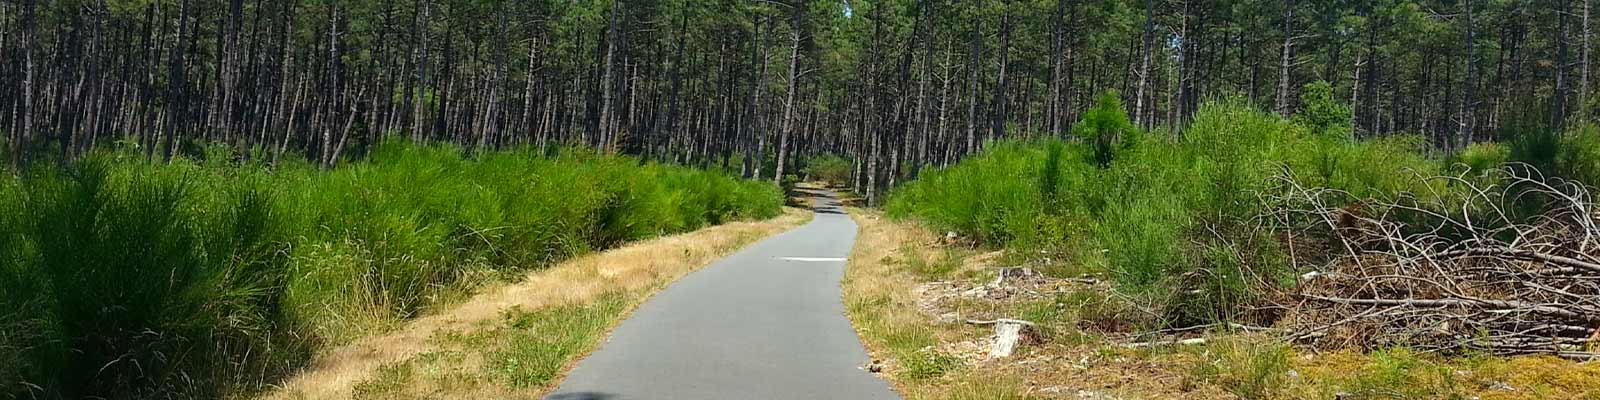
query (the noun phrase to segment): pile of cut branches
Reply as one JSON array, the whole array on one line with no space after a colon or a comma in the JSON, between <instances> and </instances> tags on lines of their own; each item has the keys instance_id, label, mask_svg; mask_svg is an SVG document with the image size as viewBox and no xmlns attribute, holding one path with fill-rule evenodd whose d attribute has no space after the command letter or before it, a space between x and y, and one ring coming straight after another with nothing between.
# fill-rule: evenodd
<instances>
[{"instance_id":1,"label":"pile of cut branches","mask_svg":"<svg viewBox=\"0 0 1600 400\"><path fill-rule=\"evenodd\" d=\"M1478 351L1499 354L1548 354L1585 359L1600 357L1600 227L1590 189L1579 183L1544 177L1526 165L1502 169L1503 177L1490 183L1457 176L1420 176L1435 193L1410 194L1388 199L1357 199L1339 190L1303 187L1286 175L1272 217L1301 237L1290 237L1292 256L1313 271L1301 275L1294 294L1279 297L1291 311L1285 322L1293 340L1317 346L1368 348L1399 345L1430 351Z\"/></svg>"}]
</instances>

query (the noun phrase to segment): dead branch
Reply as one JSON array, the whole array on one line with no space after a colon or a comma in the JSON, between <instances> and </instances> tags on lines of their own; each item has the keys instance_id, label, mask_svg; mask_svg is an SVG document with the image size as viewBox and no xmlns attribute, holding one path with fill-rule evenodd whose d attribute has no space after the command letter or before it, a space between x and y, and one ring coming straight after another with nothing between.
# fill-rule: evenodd
<instances>
[{"instance_id":1,"label":"dead branch","mask_svg":"<svg viewBox=\"0 0 1600 400\"><path fill-rule=\"evenodd\" d=\"M1502 170L1503 178L1496 185L1457 176L1416 176L1428 193L1361 199L1336 189L1304 187L1286 173L1279 177L1281 191L1268 200L1278 205L1267 217L1301 241L1289 243L1295 264L1313 270L1301 276L1294 294L1280 297L1278 305L1291 310L1286 321L1287 339L1312 345L1376 347L1402 345L1430 351L1481 350L1499 354L1549 354L1570 358L1592 358L1591 348L1600 343L1600 222L1590 189L1579 183L1545 177L1530 167L1518 165ZM1538 204L1543 213L1520 217L1510 211L1527 204Z\"/></svg>"},{"instance_id":2,"label":"dead branch","mask_svg":"<svg viewBox=\"0 0 1600 400\"><path fill-rule=\"evenodd\" d=\"M1207 338L1188 338L1190 339L1172 340L1160 340L1144 342L1123 343L1118 346L1130 349L1146 348L1173 345L1198 345L1207 343Z\"/></svg>"}]
</instances>

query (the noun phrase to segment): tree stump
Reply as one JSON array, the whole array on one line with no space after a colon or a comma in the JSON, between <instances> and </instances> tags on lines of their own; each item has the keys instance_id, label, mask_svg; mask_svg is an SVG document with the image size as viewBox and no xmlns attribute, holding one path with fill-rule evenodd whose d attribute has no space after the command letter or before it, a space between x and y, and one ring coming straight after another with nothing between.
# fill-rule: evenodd
<instances>
[{"instance_id":1,"label":"tree stump","mask_svg":"<svg viewBox=\"0 0 1600 400\"><path fill-rule=\"evenodd\" d=\"M995 328L995 342L992 347L989 356L993 358L1011 357L1020 344L1033 344L1041 341L1038 330L1033 322L1010 319L998 319L991 321L968 321L969 323L979 325L993 324Z\"/></svg>"}]
</instances>

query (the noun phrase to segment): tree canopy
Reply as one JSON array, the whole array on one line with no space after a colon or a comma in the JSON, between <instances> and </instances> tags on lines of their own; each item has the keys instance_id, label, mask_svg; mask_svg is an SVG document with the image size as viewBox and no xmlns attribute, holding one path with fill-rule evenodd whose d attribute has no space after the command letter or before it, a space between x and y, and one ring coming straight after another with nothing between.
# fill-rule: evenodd
<instances>
[{"instance_id":1,"label":"tree canopy","mask_svg":"<svg viewBox=\"0 0 1600 400\"><path fill-rule=\"evenodd\" d=\"M861 185L887 186L930 165L943 165L980 149L988 138L1064 136L1105 90L1117 90L1134 126L1177 134L1206 99L1235 98L1288 115L1315 110L1331 100L1349 108L1349 134L1360 137L1417 133L1449 153L1518 125L1551 130L1591 116L1588 0L971 0L765 0L761 1L581 0L227 0L8 0L0 4L0 127L12 166L40 157L69 160L99 144L122 143L160 159L206 143L228 144L244 157L271 159L298 152L327 166L362 151L384 135L457 142L471 149L578 143L655 159L727 168L767 179L814 153L854 154Z\"/></svg>"}]
</instances>

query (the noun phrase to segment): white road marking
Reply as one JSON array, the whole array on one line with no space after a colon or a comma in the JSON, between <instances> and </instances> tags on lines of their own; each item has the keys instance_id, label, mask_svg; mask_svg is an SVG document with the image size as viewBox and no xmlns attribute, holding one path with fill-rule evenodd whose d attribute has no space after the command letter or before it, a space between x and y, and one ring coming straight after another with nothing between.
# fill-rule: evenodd
<instances>
[{"instance_id":1,"label":"white road marking","mask_svg":"<svg viewBox=\"0 0 1600 400\"><path fill-rule=\"evenodd\" d=\"M789 261L812 262L841 262L846 261L846 258L829 258L807 257L782 257L783 260Z\"/></svg>"}]
</instances>

